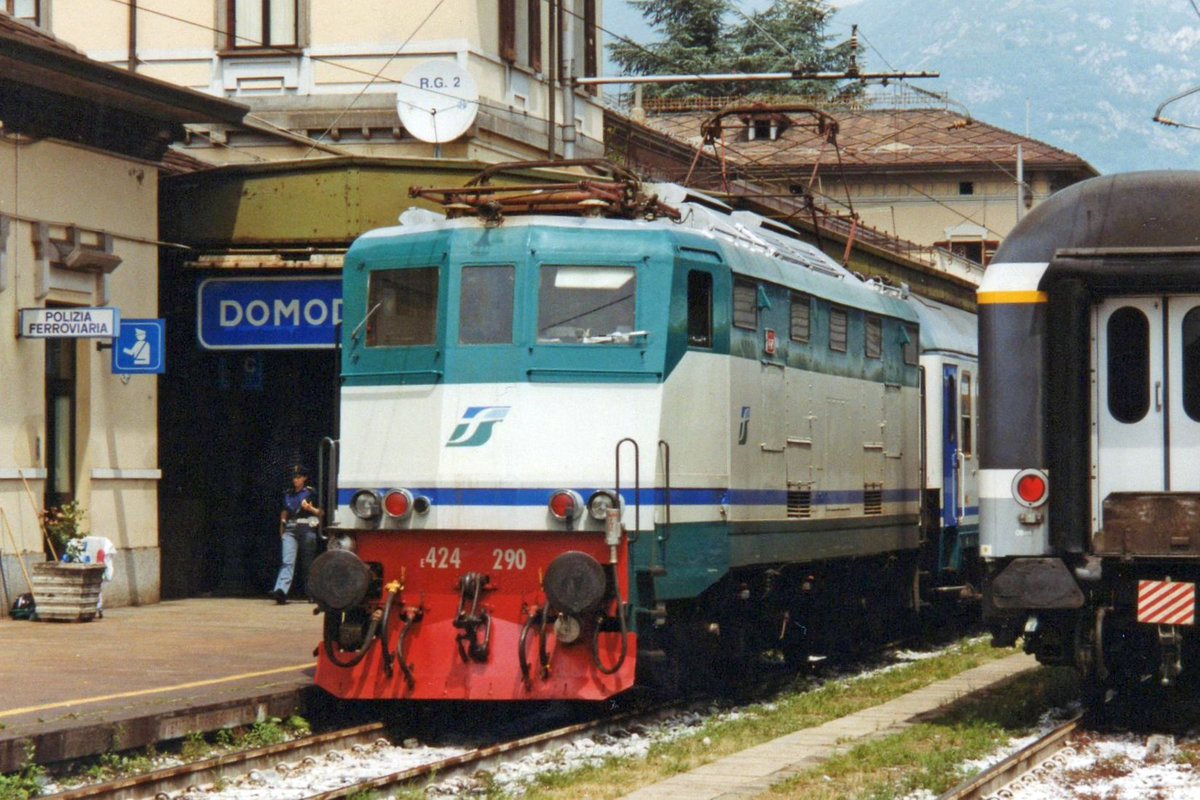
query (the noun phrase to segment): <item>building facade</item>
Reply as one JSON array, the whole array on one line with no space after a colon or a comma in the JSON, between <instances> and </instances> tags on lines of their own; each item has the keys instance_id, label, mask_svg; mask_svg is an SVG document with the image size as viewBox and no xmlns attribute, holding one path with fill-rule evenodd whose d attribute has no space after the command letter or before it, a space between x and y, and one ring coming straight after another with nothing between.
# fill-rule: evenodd
<instances>
[{"instance_id":1,"label":"building facade","mask_svg":"<svg viewBox=\"0 0 1200 800\"><path fill-rule=\"evenodd\" d=\"M183 137L183 121L235 122L245 110L239 106L91 62L69 47L5 15L0 15L0 326L0 357L7 390L0 410L0 493L3 589L10 595L25 591L24 567L49 555L39 524L40 512L74 500L87 510L86 526L93 534L110 539L119 549L114 579L104 598L115 604L153 602L159 596L157 375L113 373L113 321L158 318L158 162L170 140ZM91 320L81 325L57 320Z\"/></svg>"},{"instance_id":2,"label":"building facade","mask_svg":"<svg viewBox=\"0 0 1200 800\"><path fill-rule=\"evenodd\" d=\"M402 4L386 0L149 0L99 4L78 0L24 0L38 8L41 25L95 59L199 91L248 103L252 110L241 125L192 125L185 149L205 161L219 163L370 154L392 157L440 157L494 162L551 156L596 157L602 155L602 110L594 91L566 91L570 74L596 74L599 57L600 0L491 0L477 4L453 0L416 0Z\"/></svg>"}]
</instances>

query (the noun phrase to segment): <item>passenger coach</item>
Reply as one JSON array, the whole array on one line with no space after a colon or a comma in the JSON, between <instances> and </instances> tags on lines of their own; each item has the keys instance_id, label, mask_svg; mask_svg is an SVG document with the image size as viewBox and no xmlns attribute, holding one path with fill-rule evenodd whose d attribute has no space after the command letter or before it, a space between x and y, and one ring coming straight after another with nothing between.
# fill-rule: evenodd
<instances>
[{"instance_id":1,"label":"passenger coach","mask_svg":"<svg viewBox=\"0 0 1200 800\"><path fill-rule=\"evenodd\" d=\"M1200 577L1200 223L1200 172L1146 172L1094 178L1061 191L1039 206L1014 229L989 267L978 294L981 368L981 550L986 572L984 612L997 644L1010 644L1023 635L1026 649L1046 664L1075 664L1094 692L1149 676L1171 684L1181 672L1200 672L1200 654L1195 633L1195 586Z\"/></svg>"}]
</instances>

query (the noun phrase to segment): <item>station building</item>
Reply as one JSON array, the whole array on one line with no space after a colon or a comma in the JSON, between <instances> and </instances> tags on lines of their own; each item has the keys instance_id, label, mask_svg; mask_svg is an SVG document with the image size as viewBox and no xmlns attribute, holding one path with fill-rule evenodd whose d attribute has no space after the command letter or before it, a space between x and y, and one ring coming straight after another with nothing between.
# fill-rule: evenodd
<instances>
[{"instance_id":1,"label":"station building","mask_svg":"<svg viewBox=\"0 0 1200 800\"><path fill-rule=\"evenodd\" d=\"M0 588L7 609L15 595L29 590L24 575L30 563L47 557L38 512L74 500L86 509L88 530L113 541L118 549L116 578L105 590L105 600L116 605L157 601L159 595L158 498L158 375L113 373L113 326L121 320L158 319L158 164L170 142L184 138L184 122L235 123L245 112L244 106L91 61L71 47L9 16L0 15L0 331L5 397L0 406Z\"/></svg>"}]
</instances>

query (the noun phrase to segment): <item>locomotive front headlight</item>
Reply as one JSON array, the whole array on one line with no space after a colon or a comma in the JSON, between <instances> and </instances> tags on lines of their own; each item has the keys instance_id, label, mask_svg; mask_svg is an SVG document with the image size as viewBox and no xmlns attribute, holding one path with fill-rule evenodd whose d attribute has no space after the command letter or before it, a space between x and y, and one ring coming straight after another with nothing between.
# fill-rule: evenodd
<instances>
[{"instance_id":1,"label":"locomotive front headlight","mask_svg":"<svg viewBox=\"0 0 1200 800\"><path fill-rule=\"evenodd\" d=\"M352 496L350 502L350 507L355 516L365 521L376 521L382 514L382 503L379 494L373 490L367 489L361 489Z\"/></svg>"},{"instance_id":2,"label":"locomotive front headlight","mask_svg":"<svg viewBox=\"0 0 1200 800\"><path fill-rule=\"evenodd\" d=\"M557 490L549 497L548 506L549 510L554 517L561 521L572 521L579 516L583 508L583 502L581 496L573 490Z\"/></svg>"},{"instance_id":3,"label":"locomotive front headlight","mask_svg":"<svg viewBox=\"0 0 1200 800\"><path fill-rule=\"evenodd\" d=\"M1012 493L1018 503L1029 508L1034 508L1043 504L1048 496L1048 479L1043 471L1035 469L1028 469L1020 471L1014 478L1012 485Z\"/></svg>"},{"instance_id":4,"label":"locomotive front headlight","mask_svg":"<svg viewBox=\"0 0 1200 800\"><path fill-rule=\"evenodd\" d=\"M608 509L613 508L619 508L619 500L615 492L604 490L598 490L591 495L587 502L587 509L590 516L595 520L600 521L605 521Z\"/></svg>"},{"instance_id":5,"label":"locomotive front headlight","mask_svg":"<svg viewBox=\"0 0 1200 800\"><path fill-rule=\"evenodd\" d=\"M383 507L387 514L391 517L402 520L410 516L414 507L414 499L412 493L405 489L392 489L385 494L382 501Z\"/></svg>"}]
</instances>

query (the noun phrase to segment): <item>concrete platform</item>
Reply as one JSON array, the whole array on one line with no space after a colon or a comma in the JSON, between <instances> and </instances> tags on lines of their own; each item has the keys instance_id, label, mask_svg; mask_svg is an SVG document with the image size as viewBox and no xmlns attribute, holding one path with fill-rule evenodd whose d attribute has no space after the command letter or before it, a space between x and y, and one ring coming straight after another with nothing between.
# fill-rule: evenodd
<instances>
[{"instance_id":1,"label":"concrete platform","mask_svg":"<svg viewBox=\"0 0 1200 800\"><path fill-rule=\"evenodd\" d=\"M815 766L835 754L843 752L868 739L901 731L936 710L972 692L1039 666L1032 656L1017 654L981 666L878 705L812 728L804 729L717 760L691 771L639 789L624 796L624 800L718 800L755 796L767 792L772 784Z\"/></svg>"},{"instance_id":2,"label":"concrete platform","mask_svg":"<svg viewBox=\"0 0 1200 800\"><path fill-rule=\"evenodd\" d=\"M26 741L34 745L34 760L43 763L133 747L182 736L193 730L205 731L303 712L330 697L312 685L314 650L321 638L321 619L311 613L314 606L299 601L280 606L267 599L220 599L184 600L106 610L102 619L80 624L0 619L0 772L14 771L26 758Z\"/></svg>"}]
</instances>

